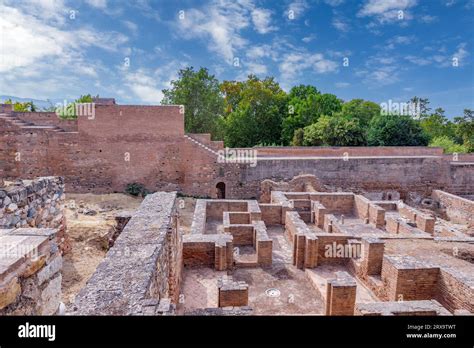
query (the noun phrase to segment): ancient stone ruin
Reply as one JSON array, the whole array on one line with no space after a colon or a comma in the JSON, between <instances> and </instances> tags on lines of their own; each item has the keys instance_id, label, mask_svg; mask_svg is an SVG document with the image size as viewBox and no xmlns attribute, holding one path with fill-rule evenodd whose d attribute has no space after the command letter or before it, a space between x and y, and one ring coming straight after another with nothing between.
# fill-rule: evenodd
<instances>
[{"instance_id":1,"label":"ancient stone ruin","mask_svg":"<svg viewBox=\"0 0 474 348\"><path fill-rule=\"evenodd\" d=\"M2 184L0 188L0 315L286 315L468 315L474 312L474 156L459 156L456 161L437 148L413 147L282 148L258 147L255 162L220 160L223 143L211 141L208 134L184 134L183 116L175 106L120 106L110 99L96 105L95 117L63 121L51 113L16 113L3 106L0 116L0 156ZM149 192L137 208L115 214L104 247L104 256L67 306L63 304L64 278L79 270L64 266L64 259L88 251L73 249L81 236L69 236L77 221L103 213L72 205L67 196L81 195L85 200L103 193L123 192L130 183L139 183Z\"/></svg>"}]
</instances>

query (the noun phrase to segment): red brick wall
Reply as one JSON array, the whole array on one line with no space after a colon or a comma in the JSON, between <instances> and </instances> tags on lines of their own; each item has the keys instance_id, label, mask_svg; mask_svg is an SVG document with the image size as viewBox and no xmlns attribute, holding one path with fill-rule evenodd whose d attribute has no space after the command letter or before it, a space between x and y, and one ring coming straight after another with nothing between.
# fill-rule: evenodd
<instances>
[{"instance_id":1,"label":"red brick wall","mask_svg":"<svg viewBox=\"0 0 474 348\"><path fill-rule=\"evenodd\" d=\"M262 219L268 227L268 225L278 225L282 224L281 218L282 214L282 209L281 205L275 204L259 204L262 214Z\"/></svg>"},{"instance_id":2,"label":"red brick wall","mask_svg":"<svg viewBox=\"0 0 474 348\"><path fill-rule=\"evenodd\" d=\"M77 133L60 133L38 130L26 131L0 120L0 158L4 175L10 178L22 177L27 178L43 175L64 175L68 191L93 192L123 191L126 184L133 182L143 183L151 190L179 190L192 195L216 197L216 183L223 181L226 186L226 198L256 198L259 194L261 181L265 179L289 180L302 173L315 174L323 184L350 190L354 188L374 190L388 188L399 191L404 195L410 190L428 192L433 188L448 188L464 193L472 191L474 166L446 161L442 156L410 158L381 157L371 158L359 156L427 155L438 156L441 149L419 147L411 148L384 147L372 148L259 148L259 156L299 156L312 155L323 156L322 160L306 159L289 159L259 160L255 167L248 164L218 163L215 151L223 148L222 142L211 142L208 135L191 134L185 138L183 117L178 106L95 105L95 119L80 115L77 121L59 121L53 113L21 113L18 117L37 124L53 125L74 131L77 123ZM22 152L22 163L15 163L13 153ZM349 153L349 161L337 159L345 153ZM331 206L320 197L322 203L330 210ZM336 205L346 208L345 202L339 201ZM192 142L189 137L197 139L202 145ZM346 206L351 209L351 203Z\"/></svg>"},{"instance_id":3,"label":"red brick wall","mask_svg":"<svg viewBox=\"0 0 474 348\"><path fill-rule=\"evenodd\" d=\"M432 194L432 198L437 201L446 209L446 213L448 217L452 222L457 223L465 223L467 222L469 226L474 226L474 202L464 198L439 190L434 190Z\"/></svg>"}]
</instances>

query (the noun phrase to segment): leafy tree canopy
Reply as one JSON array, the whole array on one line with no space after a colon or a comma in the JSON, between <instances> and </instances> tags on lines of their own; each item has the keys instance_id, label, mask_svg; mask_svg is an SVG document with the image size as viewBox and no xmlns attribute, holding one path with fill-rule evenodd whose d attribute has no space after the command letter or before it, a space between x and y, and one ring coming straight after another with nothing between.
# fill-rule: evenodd
<instances>
[{"instance_id":1,"label":"leafy tree canopy","mask_svg":"<svg viewBox=\"0 0 474 348\"><path fill-rule=\"evenodd\" d=\"M193 133L211 133L214 139L219 132L220 117L222 117L224 109L224 99L221 93L219 82L212 74L211 76L206 68L201 68L196 72L193 67L188 67L179 71L178 75L178 79L171 82L171 88L163 90L164 97L161 104L184 105L185 125L185 131Z\"/></svg>"},{"instance_id":2,"label":"leafy tree canopy","mask_svg":"<svg viewBox=\"0 0 474 348\"><path fill-rule=\"evenodd\" d=\"M367 140L369 146L426 146L428 143L428 136L423 131L420 125L414 119L409 116L401 115L378 115L371 120L369 127Z\"/></svg>"}]
</instances>

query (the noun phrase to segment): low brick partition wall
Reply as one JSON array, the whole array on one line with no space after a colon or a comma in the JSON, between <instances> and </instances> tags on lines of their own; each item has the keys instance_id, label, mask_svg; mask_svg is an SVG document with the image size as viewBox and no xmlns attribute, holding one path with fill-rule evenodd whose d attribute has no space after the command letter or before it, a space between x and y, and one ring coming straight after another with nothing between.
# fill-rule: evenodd
<instances>
[{"instance_id":1,"label":"low brick partition wall","mask_svg":"<svg viewBox=\"0 0 474 348\"><path fill-rule=\"evenodd\" d=\"M408 219L410 222L415 223L416 227L422 231L427 233L434 234L435 218L426 214L421 212L418 210L403 203L397 205L398 211L402 217Z\"/></svg>"},{"instance_id":2,"label":"low brick partition wall","mask_svg":"<svg viewBox=\"0 0 474 348\"><path fill-rule=\"evenodd\" d=\"M383 261L385 244L382 240L375 238L366 238L362 238L362 243L363 255L362 262L364 274L369 275L377 275L381 274Z\"/></svg>"},{"instance_id":3,"label":"low brick partition wall","mask_svg":"<svg viewBox=\"0 0 474 348\"><path fill-rule=\"evenodd\" d=\"M322 265L326 264L343 265L356 256L357 250L355 244L349 242L354 239L354 237L346 234L334 233L314 233L318 241L317 250L317 264Z\"/></svg>"},{"instance_id":4,"label":"low brick partition wall","mask_svg":"<svg viewBox=\"0 0 474 348\"><path fill-rule=\"evenodd\" d=\"M52 315L58 312L61 299L62 263L62 256L56 240L57 229L35 228L19 228L17 229L0 229L0 315Z\"/></svg>"},{"instance_id":5,"label":"low brick partition wall","mask_svg":"<svg viewBox=\"0 0 474 348\"><path fill-rule=\"evenodd\" d=\"M326 213L327 215L327 209L318 201L313 201L311 206L312 220L317 226L317 227L322 228L324 227L324 218Z\"/></svg>"},{"instance_id":6,"label":"low brick partition wall","mask_svg":"<svg viewBox=\"0 0 474 348\"><path fill-rule=\"evenodd\" d=\"M285 231L289 239L293 244L293 265L300 269L316 267L318 264L318 239L315 235L309 228L296 211L287 211L286 214Z\"/></svg>"},{"instance_id":7,"label":"low brick partition wall","mask_svg":"<svg viewBox=\"0 0 474 348\"><path fill-rule=\"evenodd\" d=\"M270 203L259 203L259 206L261 211L262 219L265 223L267 226L274 225L281 225L282 223L282 206L278 204Z\"/></svg>"},{"instance_id":8,"label":"low brick partition wall","mask_svg":"<svg viewBox=\"0 0 474 348\"><path fill-rule=\"evenodd\" d=\"M229 234L211 234L207 235L201 234L189 234L183 236L183 263L185 267L212 267L218 270L223 270L232 269L233 265L233 237Z\"/></svg>"},{"instance_id":9,"label":"low brick partition wall","mask_svg":"<svg viewBox=\"0 0 474 348\"><path fill-rule=\"evenodd\" d=\"M469 278L459 273L452 269L441 267L438 279L436 298L442 305L452 312L456 310L466 310L474 314L474 274Z\"/></svg>"},{"instance_id":10,"label":"low brick partition wall","mask_svg":"<svg viewBox=\"0 0 474 348\"><path fill-rule=\"evenodd\" d=\"M177 226L176 192L158 192L145 197L139 208L135 212L116 241L85 286L76 297L72 314L81 315L137 315L160 314L159 307L160 300L167 299L176 304L178 300L181 280L182 254L182 238Z\"/></svg>"},{"instance_id":11,"label":"low brick partition wall","mask_svg":"<svg viewBox=\"0 0 474 348\"><path fill-rule=\"evenodd\" d=\"M248 285L243 281L235 281L229 276L224 276L218 280L218 307L240 307L248 305Z\"/></svg>"},{"instance_id":12,"label":"low brick partition wall","mask_svg":"<svg viewBox=\"0 0 474 348\"><path fill-rule=\"evenodd\" d=\"M272 263L272 259L273 243L272 239L268 236L266 227L264 221L253 221L254 229L254 245L256 250L257 256L257 261L259 266L270 266Z\"/></svg>"},{"instance_id":13,"label":"low brick partition wall","mask_svg":"<svg viewBox=\"0 0 474 348\"><path fill-rule=\"evenodd\" d=\"M390 233L397 234L422 234L423 232L422 230L407 223L404 219L391 216L387 216L386 221L385 230Z\"/></svg>"},{"instance_id":14,"label":"low brick partition wall","mask_svg":"<svg viewBox=\"0 0 474 348\"><path fill-rule=\"evenodd\" d=\"M410 256L389 255L385 255L383 260L381 278L385 288L385 299L391 301L396 301L400 300L405 301L434 299L436 294L439 271L438 267L429 265Z\"/></svg>"},{"instance_id":15,"label":"low brick partition wall","mask_svg":"<svg viewBox=\"0 0 474 348\"><path fill-rule=\"evenodd\" d=\"M441 209L444 209L447 216L449 220L455 223L466 224L470 227L474 227L474 201L469 200L444 191L438 190L433 190L431 197L437 202L439 203Z\"/></svg>"},{"instance_id":16,"label":"low brick partition wall","mask_svg":"<svg viewBox=\"0 0 474 348\"><path fill-rule=\"evenodd\" d=\"M385 223L385 209L374 202L361 195L354 195L354 204L353 213L355 216L363 221L366 221L372 224L378 228L382 228Z\"/></svg>"},{"instance_id":17,"label":"low brick partition wall","mask_svg":"<svg viewBox=\"0 0 474 348\"><path fill-rule=\"evenodd\" d=\"M212 200L205 200L206 204L205 213L206 221L212 220L216 220L221 221L223 217L223 212L248 212L250 215L250 220L261 220L261 212L258 204L256 200L235 200L216 199Z\"/></svg>"},{"instance_id":18,"label":"low brick partition wall","mask_svg":"<svg viewBox=\"0 0 474 348\"><path fill-rule=\"evenodd\" d=\"M223 212L223 222L224 232L232 235L233 239L233 244L236 246L254 245L254 227L250 220L250 213L243 212L239 213L231 212Z\"/></svg>"},{"instance_id":19,"label":"low brick partition wall","mask_svg":"<svg viewBox=\"0 0 474 348\"><path fill-rule=\"evenodd\" d=\"M206 213L206 204L207 200L202 199L198 199L196 202L193 218L190 231L191 234L204 234L205 232L206 220L207 220Z\"/></svg>"},{"instance_id":20,"label":"low brick partition wall","mask_svg":"<svg viewBox=\"0 0 474 348\"><path fill-rule=\"evenodd\" d=\"M19 180L12 184L0 188L0 228L26 228L30 227L43 228L52 228L57 229L56 237L62 251L68 251L70 247L67 239L66 230L66 220L63 208L63 204L65 199L64 186L64 180L60 177L40 177L33 180Z\"/></svg>"},{"instance_id":21,"label":"low brick partition wall","mask_svg":"<svg viewBox=\"0 0 474 348\"><path fill-rule=\"evenodd\" d=\"M371 316L396 316L398 315L403 316L419 316L423 315L428 316L449 316L452 314L435 300L421 300L417 301L394 301L371 303L358 303L357 302L354 315Z\"/></svg>"},{"instance_id":22,"label":"low brick partition wall","mask_svg":"<svg viewBox=\"0 0 474 348\"><path fill-rule=\"evenodd\" d=\"M330 316L345 315L354 315L354 310L356 298L356 289L357 287L355 279L346 272L336 272L336 278L328 281L327 288L325 313Z\"/></svg>"}]
</instances>

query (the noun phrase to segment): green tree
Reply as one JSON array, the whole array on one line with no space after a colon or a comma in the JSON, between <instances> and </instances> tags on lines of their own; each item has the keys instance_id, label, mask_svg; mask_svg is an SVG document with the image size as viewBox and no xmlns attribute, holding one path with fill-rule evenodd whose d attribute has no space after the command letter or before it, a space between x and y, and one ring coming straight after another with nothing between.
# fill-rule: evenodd
<instances>
[{"instance_id":1,"label":"green tree","mask_svg":"<svg viewBox=\"0 0 474 348\"><path fill-rule=\"evenodd\" d=\"M178 79L171 82L171 88L163 90L164 97L162 101L163 106L171 104L178 105L184 105L185 119L185 131L193 133L210 133L215 140L219 132L219 118L222 117L224 109L224 100L219 87L219 82L212 74L211 76L206 68L200 68L197 72L191 67L179 70Z\"/></svg>"},{"instance_id":2,"label":"green tree","mask_svg":"<svg viewBox=\"0 0 474 348\"><path fill-rule=\"evenodd\" d=\"M474 111L470 109L464 109L464 115L461 117L455 117L454 122L456 126L455 133L463 141L463 145L467 148L468 152L474 152Z\"/></svg>"},{"instance_id":3,"label":"green tree","mask_svg":"<svg viewBox=\"0 0 474 348\"><path fill-rule=\"evenodd\" d=\"M314 146L318 145L339 146L360 146L365 144L365 134L359 123L359 119L350 119L338 115L334 116L321 116L316 123L304 128L304 144Z\"/></svg>"},{"instance_id":4,"label":"green tree","mask_svg":"<svg viewBox=\"0 0 474 348\"><path fill-rule=\"evenodd\" d=\"M321 115L331 115L342 110L342 101L332 94L321 94L314 86L306 85L299 85L291 89L289 94L288 111L288 115L283 119L282 128L282 139L284 144L290 144L296 130L307 126L316 122Z\"/></svg>"},{"instance_id":5,"label":"green tree","mask_svg":"<svg viewBox=\"0 0 474 348\"><path fill-rule=\"evenodd\" d=\"M350 101L343 104L341 114L348 118L353 118L358 119L361 126L363 127L367 127L374 116L380 115L381 107L376 103L370 101L366 101L362 99L354 99Z\"/></svg>"},{"instance_id":6,"label":"green tree","mask_svg":"<svg viewBox=\"0 0 474 348\"><path fill-rule=\"evenodd\" d=\"M445 154L446 153L467 153L468 149L463 145L455 143L450 137L446 136L440 136L435 138L430 142L429 146L432 147L439 147L443 148Z\"/></svg>"},{"instance_id":7,"label":"green tree","mask_svg":"<svg viewBox=\"0 0 474 348\"><path fill-rule=\"evenodd\" d=\"M294 132L294 135L291 146L302 146L304 143L304 129L300 128Z\"/></svg>"},{"instance_id":8,"label":"green tree","mask_svg":"<svg viewBox=\"0 0 474 348\"><path fill-rule=\"evenodd\" d=\"M431 140L438 137L447 136L453 139L455 138L455 126L452 122L447 119L445 115L445 111L441 108L437 108L432 114L428 116L423 118L420 122L420 124L426 134L428 135Z\"/></svg>"},{"instance_id":9,"label":"green tree","mask_svg":"<svg viewBox=\"0 0 474 348\"><path fill-rule=\"evenodd\" d=\"M430 114L428 114L431 109L429 106L429 102L430 103L428 98L423 98L415 96L408 101L408 103L414 104L417 108L419 105L420 114L421 115L419 115L421 119L428 116Z\"/></svg>"},{"instance_id":10,"label":"green tree","mask_svg":"<svg viewBox=\"0 0 474 348\"><path fill-rule=\"evenodd\" d=\"M232 98L239 101L232 108L232 110L225 119L225 140L226 146L235 147L243 147L254 146L258 144L280 144L282 115L284 115L287 101L287 95L273 78L266 78L262 80L253 75L249 75L248 79L242 83L238 97Z\"/></svg>"},{"instance_id":11,"label":"green tree","mask_svg":"<svg viewBox=\"0 0 474 348\"><path fill-rule=\"evenodd\" d=\"M420 125L412 117L404 115L378 115L371 120L369 127L367 140L369 146L426 146L428 143L428 136L423 131Z\"/></svg>"}]
</instances>

